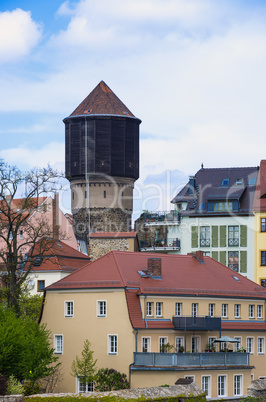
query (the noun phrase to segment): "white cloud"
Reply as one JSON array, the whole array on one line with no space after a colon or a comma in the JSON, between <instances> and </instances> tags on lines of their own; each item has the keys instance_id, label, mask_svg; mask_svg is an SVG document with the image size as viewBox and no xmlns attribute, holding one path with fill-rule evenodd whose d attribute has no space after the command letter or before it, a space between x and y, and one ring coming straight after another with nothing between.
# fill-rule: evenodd
<instances>
[{"instance_id":1,"label":"white cloud","mask_svg":"<svg viewBox=\"0 0 266 402\"><path fill-rule=\"evenodd\" d=\"M7 163L11 165L15 165L24 170L33 168L37 166L40 167L45 167L48 163L49 165L61 168L64 161L64 157L65 147L64 143L53 142L46 145L45 147L37 149L32 149L20 147L14 148L5 149L0 152L0 158L3 158Z\"/></svg>"},{"instance_id":2,"label":"white cloud","mask_svg":"<svg viewBox=\"0 0 266 402\"><path fill-rule=\"evenodd\" d=\"M0 13L0 62L13 62L24 56L28 55L34 46L36 46L41 37L41 26L32 20L30 11L27 12L20 9L17 9L13 11L7 11Z\"/></svg>"}]
</instances>

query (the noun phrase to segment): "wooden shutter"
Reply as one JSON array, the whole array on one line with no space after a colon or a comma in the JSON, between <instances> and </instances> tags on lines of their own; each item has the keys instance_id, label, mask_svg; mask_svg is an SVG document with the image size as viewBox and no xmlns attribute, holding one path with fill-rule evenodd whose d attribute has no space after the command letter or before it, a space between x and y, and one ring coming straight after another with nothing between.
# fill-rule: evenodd
<instances>
[{"instance_id":1,"label":"wooden shutter","mask_svg":"<svg viewBox=\"0 0 266 402\"><path fill-rule=\"evenodd\" d=\"M212 247L218 247L218 226L212 226Z\"/></svg>"},{"instance_id":2,"label":"wooden shutter","mask_svg":"<svg viewBox=\"0 0 266 402\"><path fill-rule=\"evenodd\" d=\"M243 247L247 247L247 226L245 225L241 225L240 228L240 246Z\"/></svg>"},{"instance_id":3,"label":"wooden shutter","mask_svg":"<svg viewBox=\"0 0 266 402\"><path fill-rule=\"evenodd\" d=\"M218 251L212 251L212 258L216 260L217 262L218 260Z\"/></svg>"},{"instance_id":4,"label":"wooden shutter","mask_svg":"<svg viewBox=\"0 0 266 402\"><path fill-rule=\"evenodd\" d=\"M193 248L197 248L198 246L198 227L196 226L192 226L191 229L191 247Z\"/></svg>"},{"instance_id":5,"label":"wooden shutter","mask_svg":"<svg viewBox=\"0 0 266 402\"><path fill-rule=\"evenodd\" d=\"M220 247L226 247L226 226L220 226Z\"/></svg>"},{"instance_id":6,"label":"wooden shutter","mask_svg":"<svg viewBox=\"0 0 266 402\"><path fill-rule=\"evenodd\" d=\"M225 265L226 265L226 251L220 251L220 262Z\"/></svg>"},{"instance_id":7,"label":"wooden shutter","mask_svg":"<svg viewBox=\"0 0 266 402\"><path fill-rule=\"evenodd\" d=\"M247 251L240 251L240 272L243 273L247 273Z\"/></svg>"}]
</instances>

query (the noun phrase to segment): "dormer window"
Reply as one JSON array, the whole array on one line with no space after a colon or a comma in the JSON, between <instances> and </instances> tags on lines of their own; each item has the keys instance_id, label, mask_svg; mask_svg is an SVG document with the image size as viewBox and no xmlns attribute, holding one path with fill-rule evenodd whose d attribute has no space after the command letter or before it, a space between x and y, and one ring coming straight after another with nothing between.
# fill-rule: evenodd
<instances>
[{"instance_id":1,"label":"dormer window","mask_svg":"<svg viewBox=\"0 0 266 402\"><path fill-rule=\"evenodd\" d=\"M243 180L244 182L243 178L239 178L237 179L235 184L238 185L239 185L243 184Z\"/></svg>"}]
</instances>

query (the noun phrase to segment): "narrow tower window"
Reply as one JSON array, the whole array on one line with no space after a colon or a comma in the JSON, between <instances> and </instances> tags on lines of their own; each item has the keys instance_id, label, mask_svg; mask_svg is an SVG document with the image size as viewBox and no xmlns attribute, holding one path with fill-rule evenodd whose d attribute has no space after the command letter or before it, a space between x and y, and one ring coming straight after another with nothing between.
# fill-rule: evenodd
<instances>
[{"instance_id":1,"label":"narrow tower window","mask_svg":"<svg viewBox=\"0 0 266 402\"><path fill-rule=\"evenodd\" d=\"M87 197L87 191L85 189L85 200Z\"/></svg>"},{"instance_id":2,"label":"narrow tower window","mask_svg":"<svg viewBox=\"0 0 266 402\"><path fill-rule=\"evenodd\" d=\"M74 190L72 193L72 198L74 201Z\"/></svg>"},{"instance_id":3,"label":"narrow tower window","mask_svg":"<svg viewBox=\"0 0 266 402\"><path fill-rule=\"evenodd\" d=\"M106 198L106 191L104 189L104 198Z\"/></svg>"}]
</instances>

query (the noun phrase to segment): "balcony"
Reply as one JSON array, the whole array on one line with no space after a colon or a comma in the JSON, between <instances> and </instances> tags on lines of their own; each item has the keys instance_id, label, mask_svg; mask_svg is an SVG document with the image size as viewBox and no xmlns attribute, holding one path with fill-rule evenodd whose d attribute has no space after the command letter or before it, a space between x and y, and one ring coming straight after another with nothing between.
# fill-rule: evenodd
<instances>
[{"instance_id":1,"label":"balcony","mask_svg":"<svg viewBox=\"0 0 266 402\"><path fill-rule=\"evenodd\" d=\"M159 251L161 252L165 250L169 251L170 250L180 250L180 239L176 238L163 238L159 239L152 239L140 240L139 244L140 246L140 251Z\"/></svg>"},{"instance_id":2,"label":"balcony","mask_svg":"<svg viewBox=\"0 0 266 402\"><path fill-rule=\"evenodd\" d=\"M147 225L159 226L164 225L179 225L180 221L180 213L177 211L171 211L151 212L147 212L143 213L143 218L146 226Z\"/></svg>"},{"instance_id":3,"label":"balcony","mask_svg":"<svg viewBox=\"0 0 266 402\"><path fill-rule=\"evenodd\" d=\"M163 367L203 367L210 366L214 367L223 366L250 366L250 353L233 352L225 353L221 352L207 353L148 353L134 352L134 366Z\"/></svg>"},{"instance_id":4,"label":"balcony","mask_svg":"<svg viewBox=\"0 0 266 402\"><path fill-rule=\"evenodd\" d=\"M221 329L221 318L219 317L201 316L188 316L176 317L177 316L173 317L173 324L175 328L176 329L197 330L201 330L206 331L204 330L220 331Z\"/></svg>"}]
</instances>

